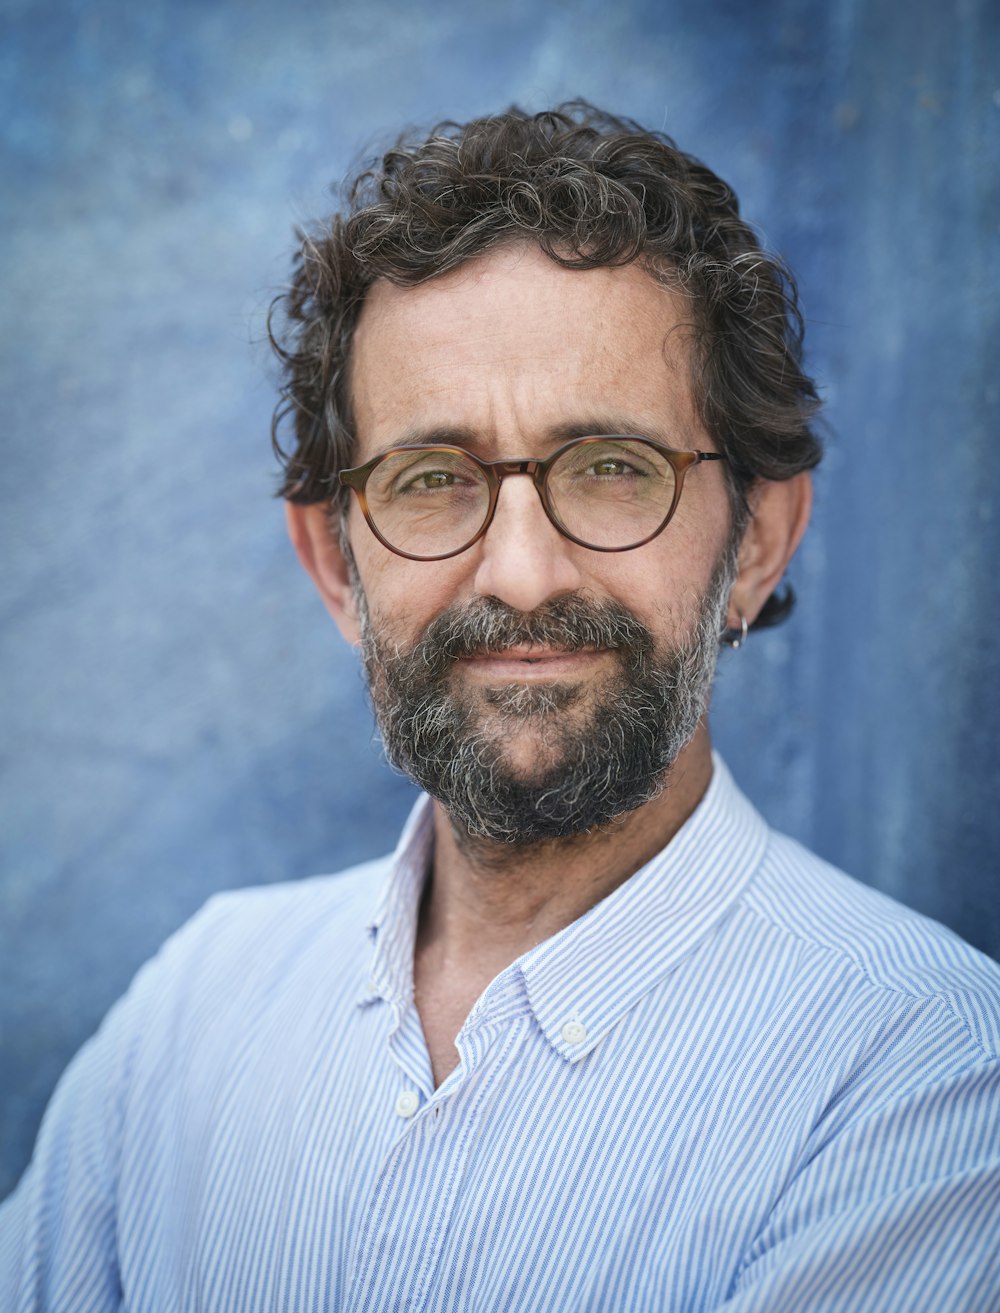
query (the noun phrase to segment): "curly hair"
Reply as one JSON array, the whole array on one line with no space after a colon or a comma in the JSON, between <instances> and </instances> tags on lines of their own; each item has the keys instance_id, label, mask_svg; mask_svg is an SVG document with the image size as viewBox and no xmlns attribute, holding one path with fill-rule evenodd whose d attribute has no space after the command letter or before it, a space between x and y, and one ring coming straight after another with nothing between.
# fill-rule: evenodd
<instances>
[{"instance_id":1,"label":"curly hair","mask_svg":"<svg viewBox=\"0 0 1000 1313\"><path fill-rule=\"evenodd\" d=\"M802 368L803 323L793 276L779 259L767 253L739 214L738 200L729 185L667 137L578 100L532 116L518 108L466 123L442 122L427 135L407 135L346 188L344 210L312 233L299 231L291 286L270 307L268 334L283 367L284 383L272 425L272 443L285 471L279 494L296 503L332 502L343 513L348 492L339 485L338 472L352 463L354 442L348 372L353 335L367 291L378 278L404 286L416 285L510 241L534 241L555 263L578 270L639 262L654 278L684 293L690 302L694 333L693 390L698 417L727 460L734 535L741 535L749 512L746 493L756 480L785 480L818 464L822 449L811 422L819 406L815 385ZM788 585L769 598L754 625L759 628L784 620L795 601ZM290 419L295 445L286 451L279 434Z\"/></svg>"}]
</instances>

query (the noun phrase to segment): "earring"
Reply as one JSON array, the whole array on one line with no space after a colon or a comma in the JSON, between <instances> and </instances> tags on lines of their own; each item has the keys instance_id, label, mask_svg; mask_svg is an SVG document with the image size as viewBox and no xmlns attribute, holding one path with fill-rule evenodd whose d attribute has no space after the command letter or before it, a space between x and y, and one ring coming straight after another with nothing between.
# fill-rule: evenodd
<instances>
[{"instance_id":1,"label":"earring","mask_svg":"<svg viewBox=\"0 0 1000 1313\"><path fill-rule=\"evenodd\" d=\"M743 612L738 612L740 624L739 629L726 628L720 637L720 643L728 646L734 650L738 650L745 644L748 633L748 622Z\"/></svg>"}]
</instances>

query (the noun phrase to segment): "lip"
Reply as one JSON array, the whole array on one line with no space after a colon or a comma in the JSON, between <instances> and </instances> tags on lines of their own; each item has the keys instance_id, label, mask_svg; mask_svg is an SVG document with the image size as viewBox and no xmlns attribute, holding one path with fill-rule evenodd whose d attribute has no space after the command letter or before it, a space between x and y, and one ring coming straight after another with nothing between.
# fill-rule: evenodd
<instances>
[{"instance_id":1,"label":"lip","mask_svg":"<svg viewBox=\"0 0 1000 1313\"><path fill-rule=\"evenodd\" d=\"M497 652L486 652L459 659L457 664L470 673L484 678L515 679L519 681L548 680L569 676L580 677L590 665L606 658L609 654L606 650L589 648L570 651L537 646L520 646Z\"/></svg>"}]
</instances>

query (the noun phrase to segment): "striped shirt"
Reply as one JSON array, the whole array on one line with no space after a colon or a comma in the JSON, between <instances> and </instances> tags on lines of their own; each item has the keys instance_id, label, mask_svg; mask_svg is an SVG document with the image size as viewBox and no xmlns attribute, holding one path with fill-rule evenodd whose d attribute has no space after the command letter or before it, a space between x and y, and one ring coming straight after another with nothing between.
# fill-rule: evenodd
<instances>
[{"instance_id":1,"label":"striped shirt","mask_svg":"<svg viewBox=\"0 0 1000 1313\"><path fill-rule=\"evenodd\" d=\"M1000 1306L1000 1084L1000 971L948 932L851 880L767 827L718 763L707 796L665 850L589 912L499 973L474 1006L456 1041L461 1063L436 1091L413 997L412 962L417 909L430 855L432 815L426 800L413 814L394 856L340 876L219 896L165 945L67 1071L47 1113L31 1168L0 1212L0 1308L6 1311L236 1313L350 1310L685 1313L723 1308L732 1313L995 1310Z\"/></svg>"}]
</instances>

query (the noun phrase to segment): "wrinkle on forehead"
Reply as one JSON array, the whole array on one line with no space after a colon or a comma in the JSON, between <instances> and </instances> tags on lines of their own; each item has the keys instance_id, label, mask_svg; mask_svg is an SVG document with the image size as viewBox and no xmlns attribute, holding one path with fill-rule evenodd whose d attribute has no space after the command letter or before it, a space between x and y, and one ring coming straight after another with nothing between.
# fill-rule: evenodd
<instances>
[{"instance_id":1,"label":"wrinkle on forehead","mask_svg":"<svg viewBox=\"0 0 1000 1313\"><path fill-rule=\"evenodd\" d=\"M534 428L573 418L566 406L583 413L624 412L650 422L662 413L687 446L699 429L691 391L692 328L685 298L636 265L590 270L565 269L534 246L519 245L499 249L416 287L400 287L382 280L372 286L360 316L352 354L353 409L360 443L368 450L389 437L406 414L407 426L453 423L482 431L485 437L511 434L529 439Z\"/></svg>"}]
</instances>

